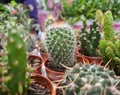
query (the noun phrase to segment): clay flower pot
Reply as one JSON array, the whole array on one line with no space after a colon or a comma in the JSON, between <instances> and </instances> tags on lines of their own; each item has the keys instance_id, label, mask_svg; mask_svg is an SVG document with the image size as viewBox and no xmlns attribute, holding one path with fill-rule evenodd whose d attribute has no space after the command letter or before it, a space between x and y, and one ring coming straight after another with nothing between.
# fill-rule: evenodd
<instances>
[{"instance_id":1,"label":"clay flower pot","mask_svg":"<svg viewBox=\"0 0 120 95\"><path fill-rule=\"evenodd\" d=\"M27 57L28 61L28 64L32 66L30 67L34 67L35 68L39 66L43 63L43 60L41 56L36 55L32 54L28 54L28 59Z\"/></svg>"},{"instance_id":2,"label":"clay flower pot","mask_svg":"<svg viewBox=\"0 0 120 95\"><path fill-rule=\"evenodd\" d=\"M42 86L47 89L49 89L50 93L50 95L56 95L56 91L51 81L47 78L39 74L34 74L30 77L34 80L34 83Z\"/></svg>"},{"instance_id":3,"label":"clay flower pot","mask_svg":"<svg viewBox=\"0 0 120 95\"><path fill-rule=\"evenodd\" d=\"M79 55L75 55L77 59L77 62L82 63L89 63L89 60L86 58L78 54Z\"/></svg>"},{"instance_id":4,"label":"clay flower pot","mask_svg":"<svg viewBox=\"0 0 120 95\"><path fill-rule=\"evenodd\" d=\"M40 52L41 56L43 60L44 61L48 60L49 56L48 54L41 51Z\"/></svg>"},{"instance_id":5,"label":"clay flower pot","mask_svg":"<svg viewBox=\"0 0 120 95\"><path fill-rule=\"evenodd\" d=\"M87 59L90 64L96 64L103 65L103 62L102 57L96 57L86 56L80 53L80 47L77 47L75 53L75 55L80 57L84 59Z\"/></svg>"},{"instance_id":6,"label":"clay flower pot","mask_svg":"<svg viewBox=\"0 0 120 95\"><path fill-rule=\"evenodd\" d=\"M40 71L46 71L41 73L46 73L46 75L51 81L56 82L57 82L63 78L64 74L64 72L60 72L54 71L49 69L46 65L48 61L47 59L42 65L37 68L36 73L40 73ZM45 70L41 70L42 66L43 64L45 68Z\"/></svg>"}]
</instances>

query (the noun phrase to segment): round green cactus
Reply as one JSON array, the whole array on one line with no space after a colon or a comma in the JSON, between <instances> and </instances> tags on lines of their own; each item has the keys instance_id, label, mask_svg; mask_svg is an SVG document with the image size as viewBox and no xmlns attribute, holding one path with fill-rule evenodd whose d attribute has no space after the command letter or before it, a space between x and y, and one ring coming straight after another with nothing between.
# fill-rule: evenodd
<instances>
[{"instance_id":1,"label":"round green cactus","mask_svg":"<svg viewBox=\"0 0 120 95\"><path fill-rule=\"evenodd\" d=\"M73 68L72 69L72 70L67 71L66 75L62 82L61 81L59 86L62 88L65 95L120 95L120 90L119 92L118 87L120 87L119 81L113 71L109 70L106 68L102 67L98 65L95 65L85 64L81 66L78 64Z\"/></svg>"},{"instance_id":2,"label":"round green cactus","mask_svg":"<svg viewBox=\"0 0 120 95\"><path fill-rule=\"evenodd\" d=\"M60 64L62 64L69 67L73 66L75 61L74 53L76 45L76 42L73 31L72 30L70 27L71 26L65 25L63 23L63 25L55 27L56 26L50 26L47 31L46 36L46 48L48 52L50 55L50 56L54 62L54 65L57 66L61 67L62 65Z\"/></svg>"}]
</instances>

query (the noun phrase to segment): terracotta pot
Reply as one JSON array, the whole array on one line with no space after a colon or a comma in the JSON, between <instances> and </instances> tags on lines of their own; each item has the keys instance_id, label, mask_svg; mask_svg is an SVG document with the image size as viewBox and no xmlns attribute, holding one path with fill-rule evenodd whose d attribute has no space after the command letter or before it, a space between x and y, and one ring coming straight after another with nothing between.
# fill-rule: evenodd
<instances>
[{"instance_id":1,"label":"terracotta pot","mask_svg":"<svg viewBox=\"0 0 120 95\"><path fill-rule=\"evenodd\" d=\"M89 60L86 58L80 55L75 55L77 59L77 62L82 63L89 63Z\"/></svg>"},{"instance_id":2,"label":"terracotta pot","mask_svg":"<svg viewBox=\"0 0 120 95\"><path fill-rule=\"evenodd\" d=\"M48 61L46 60L43 65L45 66L45 69L47 76L51 81L56 82L57 82L63 78L64 74L64 72L59 72L51 70L49 68L48 69L46 65ZM40 73L42 65L41 67L40 65L37 69L36 73Z\"/></svg>"},{"instance_id":3,"label":"terracotta pot","mask_svg":"<svg viewBox=\"0 0 120 95\"><path fill-rule=\"evenodd\" d=\"M32 54L28 54L28 59L27 57L28 61L28 64L32 66L30 67L35 67L35 68L39 66L43 63L43 59L39 56Z\"/></svg>"},{"instance_id":4,"label":"terracotta pot","mask_svg":"<svg viewBox=\"0 0 120 95\"><path fill-rule=\"evenodd\" d=\"M56 95L56 91L51 81L47 78L39 74L34 74L30 77L36 82L34 83L41 85L46 88L50 90L51 92L51 94L49 95Z\"/></svg>"},{"instance_id":5,"label":"terracotta pot","mask_svg":"<svg viewBox=\"0 0 120 95\"><path fill-rule=\"evenodd\" d=\"M78 47L75 52L75 55L78 56L82 57L83 58L88 60L90 64L96 64L103 65L103 62L102 57L96 57L86 56L80 53L80 47Z\"/></svg>"},{"instance_id":6,"label":"terracotta pot","mask_svg":"<svg viewBox=\"0 0 120 95\"><path fill-rule=\"evenodd\" d=\"M48 54L41 51L40 52L41 56L43 60L43 61L47 61L49 57L49 55Z\"/></svg>"}]
</instances>

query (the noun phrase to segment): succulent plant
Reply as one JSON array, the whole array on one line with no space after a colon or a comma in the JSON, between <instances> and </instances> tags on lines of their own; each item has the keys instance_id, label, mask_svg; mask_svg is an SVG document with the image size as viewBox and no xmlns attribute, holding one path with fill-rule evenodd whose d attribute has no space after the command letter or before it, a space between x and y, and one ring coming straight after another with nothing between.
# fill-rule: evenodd
<instances>
[{"instance_id":1,"label":"succulent plant","mask_svg":"<svg viewBox=\"0 0 120 95\"><path fill-rule=\"evenodd\" d=\"M115 39L115 36L113 24L113 19L111 11L107 11L104 16L105 16L104 19L104 23L103 27L104 33L104 40L103 38L100 42L99 48L100 46L100 52L102 57L105 64L109 61L110 61L108 65L110 68L110 69L114 69L117 75L118 74L120 73L120 69L119 71L120 67L120 39Z\"/></svg>"},{"instance_id":2,"label":"succulent plant","mask_svg":"<svg viewBox=\"0 0 120 95\"><path fill-rule=\"evenodd\" d=\"M112 70L108 70L108 69L98 65L94 64L93 65L87 64L82 64L82 66L79 65L81 64L76 64L76 66L70 70L67 71L65 76L63 80L60 83L58 87L58 88L62 88L64 94L62 95L120 95L120 89L119 91L120 85L119 81L120 82L115 74Z\"/></svg>"},{"instance_id":3,"label":"succulent plant","mask_svg":"<svg viewBox=\"0 0 120 95\"><path fill-rule=\"evenodd\" d=\"M81 45L80 44L81 48L81 49L84 55L91 56L99 56L99 54L97 50L98 48L99 42L101 37L100 34L99 27L96 22L97 21L93 21L93 22L90 26L90 30L87 30L86 27L86 23L83 24L83 28L81 29L79 35L80 33L79 37L79 41L81 42L79 42Z\"/></svg>"},{"instance_id":4,"label":"succulent plant","mask_svg":"<svg viewBox=\"0 0 120 95\"><path fill-rule=\"evenodd\" d=\"M88 19L95 19L95 13L97 9L101 9L104 12L108 10L111 10L115 19L120 19L119 17L120 11L120 4L119 0L109 0L111 1L107 0L61 0L61 4L62 8L61 13L61 17L65 20L72 24L76 23L76 22L80 21L82 16L86 17ZM70 1L71 1L71 3L67 2Z\"/></svg>"},{"instance_id":5,"label":"succulent plant","mask_svg":"<svg viewBox=\"0 0 120 95\"><path fill-rule=\"evenodd\" d=\"M12 21L7 21L10 23L6 23L6 32L5 30L7 44L5 48L4 48L7 53L6 55L2 55L2 61L0 62L4 62L6 63L6 68L7 66L6 72L2 77L1 82L3 83L0 83L2 87L0 88L1 90L1 95L23 95L27 94L27 86L29 85L25 84L28 82L28 79L26 75L27 62L26 53L25 44L23 38L21 36L20 32L18 32L19 30L17 24L13 21L15 20L10 20ZM6 59L7 60L3 61L3 57L4 58L6 57Z\"/></svg>"},{"instance_id":6,"label":"succulent plant","mask_svg":"<svg viewBox=\"0 0 120 95\"><path fill-rule=\"evenodd\" d=\"M45 42L46 48L48 52L49 53L51 58L53 61L55 66L62 67L62 65L60 64L62 64L69 67L73 66L75 61L74 53L76 45L76 41L74 35L74 33L69 25L65 24L60 24L62 25L50 25L52 26L48 27L47 33L46 31L46 37Z\"/></svg>"},{"instance_id":7,"label":"succulent plant","mask_svg":"<svg viewBox=\"0 0 120 95\"><path fill-rule=\"evenodd\" d=\"M103 14L102 10L98 9L97 11L96 9L96 19L99 25L102 27L103 25L104 14Z\"/></svg>"},{"instance_id":8,"label":"succulent plant","mask_svg":"<svg viewBox=\"0 0 120 95\"><path fill-rule=\"evenodd\" d=\"M3 26L5 29L5 24L8 23L9 18L10 19L16 20L16 22L15 22L19 27L18 26L19 30L19 31L22 35L25 41L26 46L26 50L29 52L30 52L34 49L36 40L37 39L29 34L33 34L30 32L36 31L37 26L38 26L37 24L33 24L34 20L30 18L28 14L29 14L30 9L31 10L28 5L28 7L27 7L22 4L9 4L5 6L4 5L4 10L6 10L5 12L7 13L6 20L4 16L4 21L2 21L0 25L1 25L1 28L0 30L4 32L3 30L6 30L2 28ZM2 9L1 10L2 12Z\"/></svg>"}]
</instances>

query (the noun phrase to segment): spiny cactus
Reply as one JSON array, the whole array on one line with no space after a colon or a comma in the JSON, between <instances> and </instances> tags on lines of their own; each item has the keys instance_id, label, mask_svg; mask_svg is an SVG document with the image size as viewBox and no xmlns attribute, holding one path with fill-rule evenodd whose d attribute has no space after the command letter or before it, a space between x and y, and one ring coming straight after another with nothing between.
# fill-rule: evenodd
<instances>
[{"instance_id":1,"label":"spiny cactus","mask_svg":"<svg viewBox=\"0 0 120 95\"><path fill-rule=\"evenodd\" d=\"M105 64L109 61L110 61L109 65L107 65L111 68L109 69L114 69L116 73L116 74L120 74L120 39L115 39L115 35L114 31L113 22L112 13L109 11L108 10L105 14L104 23L103 30L104 28L104 40L103 38L100 42L100 46L99 44L101 55Z\"/></svg>"},{"instance_id":2,"label":"spiny cactus","mask_svg":"<svg viewBox=\"0 0 120 95\"><path fill-rule=\"evenodd\" d=\"M83 27L80 31L80 39L79 37L81 45L81 50L82 50L84 55L93 56L98 56L99 55L97 51L100 39L100 33L99 28L96 22L94 20L93 22L90 26L90 30L86 30L86 25L85 23Z\"/></svg>"},{"instance_id":3,"label":"spiny cactus","mask_svg":"<svg viewBox=\"0 0 120 95\"><path fill-rule=\"evenodd\" d=\"M113 17L111 11L106 11L104 15L103 28L105 39L108 40L113 41L114 39L115 34L114 33L114 26L113 28L114 24Z\"/></svg>"},{"instance_id":4,"label":"spiny cactus","mask_svg":"<svg viewBox=\"0 0 120 95\"><path fill-rule=\"evenodd\" d=\"M76 45L74 34L70 26L63 24L59 25L56 25L58 26L53 25L48 28L46 35L46 48L51 57L53 61L55 66L61 67L62 65L60 64L62 64L69 67L74 65L75 60L74 53Z\"/></svg>"},{"instance_id":5,"label":"spiny cactus","mask_svg":"<svg viewBox=\"0 0 120 95\"><path fill-rule=\"evenodd\" d=\"M102 26L103 26L103 23L104 15L102 11L103 10L98 9L96 12L96 19L99 25Z\"/></svg>"},{"instance_id":6,"label":"spiny cactus","mask_svg":"<svg viewBox=\"0 0 120 95\"><path fill-rule=\"evenodd\" d=\"M6 31L4 31L8 34L6 36L7 40L7 44L5 48L5 49L7 53L7 58L6 63L8 67L7 72L5 75L5 77L10 78L9 80L4 83L5 87L3 85L2 89L6 88L4 87L8 88L4 90L2 94L3 95L22 95L26 93L27 91L27 84L26 84L28 80L27 81L26 72L27 62L26 53L25 44L22 37L21 36L20 32L17 31L19 31L18 28L17 24L13 21L12 20L7 22L10 22L6 24Z\"/></svg>"},{"instance_id":7,"label":"spiny cactus","mask_svg":"<svg viewBox=\"0 0 120 95\"><path fill-rule=\"evenodd\" d=\"M63 93L65 93L62 95L120 95L120 90L118 90L120 87L120 83L118 82L120 82L112 70L108 70L108 69L95 64L93 65L87 64L83 64L81 67L78 63L75 67L70 70L67 71L65 76L63 80L60 82L59 87L63 89Z\"/></svg>"}]
</instances>

